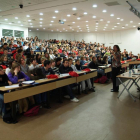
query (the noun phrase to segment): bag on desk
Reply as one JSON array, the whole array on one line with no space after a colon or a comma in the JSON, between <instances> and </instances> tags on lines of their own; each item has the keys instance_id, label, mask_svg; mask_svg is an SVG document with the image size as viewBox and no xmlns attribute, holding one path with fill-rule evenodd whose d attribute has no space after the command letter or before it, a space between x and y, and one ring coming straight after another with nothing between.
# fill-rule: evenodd
<instances>
[{"instance_id":1,"label":"bag on desk","mask_svg":"<svg viewBox=\"0 0 140 140\"><path fill-rule=\"evenodd\" d=\"M91 70L88 68L84 69L82 71L90 72Z\"/></svg>"},{"instance_id":2,"label":"bag on desk","mask_svg":"<svg viewBox=\"0 0 140 140\"><path fill-rule=\"evenodd\" d=\"M39 105L37 106L35 106L27 111L27 112L24 113L24 116L28 117L37 115L39 111L40 107Z\"/></svg>"},{"instance_id":3,"label":"bag on desk","mask_svg":"<svg viewBox=\"0 0 140 140\"><path fill-rule=\"evenodd\" d=\"M50 74L52 75L48 75L47 78L50 79L57 79L59 77L56 75Z\"/></svg>"},{"instance_id":4,"label":"bag on desk","mask_svg":"<svg viewBox=\"0 0 140 140\"><path fill-rule=\"evenodd\" d=\"M79 76L76 72L72 71L70 73L69 71L69 75L73 77L78 77Z\"/></svg>"}]
</instances>

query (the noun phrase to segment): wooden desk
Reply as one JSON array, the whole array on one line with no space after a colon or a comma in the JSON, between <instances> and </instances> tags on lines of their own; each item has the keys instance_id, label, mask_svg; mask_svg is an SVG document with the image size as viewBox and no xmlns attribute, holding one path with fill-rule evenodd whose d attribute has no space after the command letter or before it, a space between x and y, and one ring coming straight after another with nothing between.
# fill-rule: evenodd
<instances>
[{"instance_id":1,"label":"wooden desk","mask_svg":"<svg viewBox=\"0 0 140 140\"><path fill-rule=\"evenodd\" d=\"M86 71L76 72L78 73L80 76L76 78L78 79L76 80L77 82L78 83L85 80L96 77L97 75L97 69L91 69L91 72L85 72ZM85 76L84 73L85 73L87 74ZM81 75L79 74L83 74L84 75Z\"/></svg>"},{"instance_id":2,"label":"wooden desk","mask_svg":"<svg viewBox=\"0 0 140 140\"><path fill-rule=\"evenodd\" d=\"M140 61L128 61L129 65L136 65L140 64Z\"/></svg>"},{"instance_id":3,"label":"wooden desk","mask_svg":"<svg viewBox=\"0 0 140 140\"><path fill-rule=\"evenodd\" d=\"M125 89L126 89L126 90L130 96L135 102L136 100L132 94L129 92L131 91L129 91L133 84L135 84L139 90L139 87L137 83L138 83L140 76L140 75L134 75L131 73L130 75L129 72L125 72L127 73L124 73L120 75L117 76L116 86L117 85L118 87L121 83L122 84L124 88L123 89L118 95L118 98L121 96ZM139 100L140 98L140 93L139 95ZM131 80L132 82L130 85ZM124 83L127 82L126 84ZM136 70L135 71L136 73Z\"/></svg>"},{"instance_id":4,"label":"wooden desk","mask_svg":"<svg viewBox=\"0 0 140 140\"><path fill-rule=\"evenodd\" d=\"M104 73L107 73L112 72L112 68L110 67L103 66L99 66L99 68L104 70Z\"/></svg>"},{"instance_id":5,"label":"wooden desk","mask_svg":"<svg viewBox=\"0 0 140 140\"><path fill-rule=\"evenodd\" d=\"M129 63L123 63L125 64L121 64L121 66L122 68L129 67Z\"/></svg>"}]
</instances>

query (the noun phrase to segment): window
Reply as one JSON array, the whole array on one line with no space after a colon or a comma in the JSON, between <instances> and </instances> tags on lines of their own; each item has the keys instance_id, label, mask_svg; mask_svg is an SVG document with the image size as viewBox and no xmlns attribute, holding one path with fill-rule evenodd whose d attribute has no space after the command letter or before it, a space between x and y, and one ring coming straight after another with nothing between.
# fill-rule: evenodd
<instances>
[{"instance_id":1,"label":"window","mask_svg":"<svg viewBox=\"0 0 140 140\"><path fill-rule=\"evenodd\" d=\"M17 37L24 37L24 31L20 31L14 30L14 36Z\"/></svg>"},{"instance_id":2,"label":"window","mask_svg":"<svg viewBox=\"0 0 140 140\"><path fill-rule=\"evenodd\" d=\"M6 29L2 29L2 36L13 36L13 30Z\"/></svg>"}]
</instances>

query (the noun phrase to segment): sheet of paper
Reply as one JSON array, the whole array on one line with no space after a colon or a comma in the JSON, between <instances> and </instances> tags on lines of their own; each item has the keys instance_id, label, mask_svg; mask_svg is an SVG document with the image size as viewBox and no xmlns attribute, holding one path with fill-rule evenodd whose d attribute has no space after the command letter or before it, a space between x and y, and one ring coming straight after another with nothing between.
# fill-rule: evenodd
<instances>
[{"instance_id":1,"label":"sheet of paper","mask_svg":"<svg viewBox=\"0 0 140 140\"><path fill-rule=\"evenodd\" d=\"M60 77L64 77L69 76L69 73L65 73L67 74L60 74Z\"/></svg>"},{"instance_id":2,"label":"sheet of paper","mask_svg":"<svg viewBox=\"0 0 140 140\"><path fill-rule=\"evenodd\" d=\"M17 85L5 86L5 88L15 88L19 87L18 83Z\"/></svg>"}]
</instances>

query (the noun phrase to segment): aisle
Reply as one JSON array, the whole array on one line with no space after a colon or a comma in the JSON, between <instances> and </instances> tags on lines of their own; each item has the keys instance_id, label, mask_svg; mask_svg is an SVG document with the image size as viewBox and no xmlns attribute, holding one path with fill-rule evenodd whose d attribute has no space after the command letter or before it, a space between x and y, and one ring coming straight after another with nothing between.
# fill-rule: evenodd
<instances>
[{"instance_id":1,"label":"aisle","mask_svg":"<svg viewBox=\"0 0 140 140\"><path fill-rule=\"evenodd\" d=\"M64 99L64 103L60 105L60 104L55 103L50 110L42 109L38 116L33 117L29 118L25 117L21 117L20 122L14 125L9 125L2 122L2 119L0 119L0 134L1 140L43 140L139 140L140 136L140 131L139 133L140 125L140 120L139 122L140 114L140 103L139 99L135 104L133 101L128 95L127 93L121 96L120 100L117 99L117 93L110 93L111 84L103 85L99 84L95 84L96 88L96 92L85 95L80 96L80 103L72 103ZM132 89L136 92L135 85Z\"/></svg>"}]
</instances>

